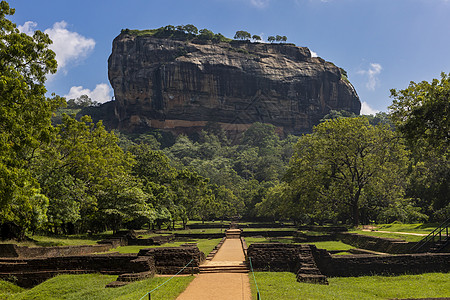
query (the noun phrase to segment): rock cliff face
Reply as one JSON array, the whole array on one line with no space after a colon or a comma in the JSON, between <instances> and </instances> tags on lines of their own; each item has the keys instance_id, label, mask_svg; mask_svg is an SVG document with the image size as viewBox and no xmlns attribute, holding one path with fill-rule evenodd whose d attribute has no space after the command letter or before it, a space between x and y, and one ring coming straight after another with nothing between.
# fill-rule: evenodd
<instances>
[{"instance_id":1,"label":"rock cliff face","mask_svg":"<svg viewBox=\"0 0 450 300\"><path fill-rule=\"evenodd\" d=\"M333 64L322 59L311 57L309 49L288 44L270 44L235 41L228 43L213 43L209 41L182 41L123 33L114 39L112 53L109 59L109 78L115 94L115 127L121 130L132 131L153 128L169 130L176 133L187 133L202 128L209 121L217 122L228 131L243 131L255 122L271 123L284 132L297 134L311 131L313 125L317 124L321 118L331 110L346 110L359 114L361 105L356 92L351 84L341 76L340 69Z\"/></svg>"}]
</instances>

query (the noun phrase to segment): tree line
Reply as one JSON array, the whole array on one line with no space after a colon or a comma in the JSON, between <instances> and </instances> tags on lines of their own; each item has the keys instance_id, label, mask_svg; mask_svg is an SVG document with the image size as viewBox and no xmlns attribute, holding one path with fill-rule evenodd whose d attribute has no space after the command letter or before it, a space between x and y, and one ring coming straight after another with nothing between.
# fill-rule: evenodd
<instances>
[{"instance_id":1,"label":"tree line","mask_svg":"<svg viewBox=\"0 0 450 300\"><path fill-rule=\"evenodd\" d=\"M138 135L128 135L107 131L102 122L94 123L88 115L76 120L74 115L62 115L58 123L52 124L52 116L68 103L60 96L46 97L45 79L47 74L56 72L55 54L47 48L51 41L46 34L36 31L32 37L20 32L15 25L5 17L15 12L3 0L0 4L0 61L0 103L0 221L3 226L15 224L21 238L28 232L40 231L58 233L97 231L110 229L173 226L176 220L185 224L190 218L203 220L233 218L280 220L293 220L298 223L328 222L352 224L400 221L404 222L444 220L450 216L449 192L450 166L448 158L449 146L449 113L450 75L444 74L431 82L411 83L405 90L391 90L392 103L389 114L380 113L375 116L356 116L346 112L331 111L311 133L299 137L291 135L280 137L273 125L256 123L234 140L230 139L218 124L209 123L200 134L172 136L164 132L154 131ZM95 102L85 98L71 101L69 106Z\"/></svg>"}]
</instances>

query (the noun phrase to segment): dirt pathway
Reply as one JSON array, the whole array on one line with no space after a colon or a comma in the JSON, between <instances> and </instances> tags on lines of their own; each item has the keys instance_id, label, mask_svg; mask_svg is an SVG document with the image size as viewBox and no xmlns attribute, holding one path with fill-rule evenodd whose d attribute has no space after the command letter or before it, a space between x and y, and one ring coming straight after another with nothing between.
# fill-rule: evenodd
<instances>
[{"instance_id":1,"label":"dirt pathway","mask_svg":"<svg viewBox=\"0 0 450 300\"><path fill-rule=\"evenodd\" d=\"M219 273L202 273L196 276L196 277L187 288L176 300L207 300L211 299L224 300L251 300L251 291L248 273L234 273L226 269L245 265L245 258L240 239L226 239L224 243L213 259L202 266L213 267L221 267L224 269Z\"/></svg>"}]
</instances>

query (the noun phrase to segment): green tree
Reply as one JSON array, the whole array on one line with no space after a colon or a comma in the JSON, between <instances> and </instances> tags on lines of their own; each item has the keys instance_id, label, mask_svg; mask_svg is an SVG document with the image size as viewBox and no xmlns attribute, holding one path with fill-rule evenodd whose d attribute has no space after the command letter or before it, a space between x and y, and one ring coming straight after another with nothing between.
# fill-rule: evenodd
<instances>
[{"instance_id":1,"label":"green tree","mask_svg":"<svg viewBox=\"0 0 450 300\"><path fill-rule=\"evenodd\" d=\"M130 155L125 153L117 144L118 140L117 136L105 130L101 122L94 124L88 116L83 116L79 122L72 117L64 115L62 123L55 128L55 137L47 144L42 146L37 153L37 157L32 164L33 173L41 187L41 192L49 198L49 208L48 213L50 225L57 231L59 227L64 230L64 225L78 221L78 228L86 230L89 225L95 218L95 214L98 209L99 196L104 194L111 189L118 189L118 182L126 178L131 171L131 167L134 161Z\"/></svg>"},{"instance_id":2,"label":"green tree","mask_svg":"<svg viewBox=\"0 0 450 300\"><path fill-rule=\"evenodd\" d=\"M293 187L303 194L298 201L304 201L314 208L316 212L328 218L336 219L339 215L344 218L352 220L353 225L359 225L361 216L366 214L371 202L376 202L378 206L386 207L402 198L405 184L405 176L407 160L407 152L394 132L385 125L371 126L366 118L360 117L356 118L341 118L325 121L314 128L314 133L301 137L295 147L295 152L286 178ZM376 218L376 216L369 216L368 218Z\"/></svg>"},{"instance_id":3,"label":"green tree","mask_svg":"<svg viewBox=\"0 0 450 300\"><path fill-rule=\"evenodd\" d=\"M97 105L101 104L96 101L91 99L89 96L85 95L81 95L81 96L75 99L71 99L67 100L67 108L84 108L92 106L99 106Z\"/></svg>"},{"instance_id":4,"label":"green tree","mask_svg":"<svg viewBox=\"0 0 450 300\"><path fill-rule=\"evenodd\" d=\"M277 42L281 42L283 38L282 36L278 35L276 35L275 39Z\"/></svg>"},{"instance_id":5,"label":"green tree","mask_svg":"<svg viewBox=\"0 0 450 300\"><path fill-rule=\"evenodd\" d=\"M243 40L249 40L251 38L251 34L245 31L237 31L235 34L234 39Z\"/></svg>"},{"instance_id":6,"label":"green tree","mask_svg":"<svg viewBox=\"0 0 450 300\"><path fill-rule=\"evenodd\" d=\"M276 39L274 36L269 36L268 39L269 42L273 43Z\"/></svg>"},{"instance_id":7,"label":"green tree","mask_svg":"<svg viewBox=\"0 0 450 300\"><path fill-rule=\"evenodd\" d=\"M198 34L198 30L195 26L191 24L188 24L184 26L184 31L188 33L189 34L196 35Z\"/></svg>"},{"instance_id":8,"label":"green tree","mask_svg":"<svg viewBox=\"0 0 450 300\"><path fill-rule=\"evenodd\" d=\"M260 36L256 35L253 35L252 38L254 41L261 41L262 40Z\"/></svg>"},{"instance_id":9,"label":"green tree","mask_svg":"<svg viewBox=\"0 0 450 300\"><path fill-rule=\"evenodd\" d=\"M213 32L207 29L201 29L199 32L198 38L202 40L213 40L215 35L214 34Z\"/></svg>"},{"instance_id":10,"label":"green tree","mask_svg":"<svg viewBox=\"0 0 450 300\"><path fill-rule=\"evenodd\" d=\"M0 222L17 220L9 206L14 202L23 204L33 202L37 193L28 193L26 189L33 189L38 190L38 184L32 177L28 167L41 143L47 142L51 135L51 114L61 103L60 99L50 99L45 97L46 90L44 85L47 73L55 73L57 68L55 53L47 47L52 43L48 36L40 31L36 31L32 36L20 33L15 24L6 18L15 12L6 1L1 1L0 6L0 126ZM42 211L46 210L42 206Z\"/></svg>"},{"instance_id":11,"label":"green tree","mask_svg":"<svg viewBox=\"0 0 450 300\"><path fill-rule=\"evenodd\" d=\"M393 103L390 107L392 119L397 127L408 140L408 141L416 146L426 142L430 147L448 155L450 141L450 105L449 97L450 91L450 74L441 73L441 80L433 79L431 83L424 81L417 83L411 82L408 88L403 90L391 89L391 96L393 99Z\"/></svg>"},{"instance_id":12,"label":"green tree","mask_svg":"<svg viewBox=\"0 0 450 300\"><path fill-rule=\"evenodd\" d=\"M419 83L411 82L407 89L401 90L391 90L391 95L394 103L389 107L391 111L391 118L394 124L406 139L412 152L411 183L408 189L408 196L412 197L422 207L437 220L445 219L450 217L450 202L448 196L450 192L450 162L448 158L449 154L450 134L450 103L449 99L450 91L450 74L441 73L441 80L434 79L430 82L423 81Z\"/></svg>"}]
</instances>

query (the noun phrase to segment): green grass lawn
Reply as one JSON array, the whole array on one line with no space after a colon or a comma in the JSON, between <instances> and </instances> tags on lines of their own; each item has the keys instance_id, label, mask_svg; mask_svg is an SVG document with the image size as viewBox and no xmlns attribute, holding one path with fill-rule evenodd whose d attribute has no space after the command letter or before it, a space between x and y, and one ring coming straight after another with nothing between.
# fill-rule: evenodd
<instances>
[{"instance_id":1,"label":"green grass lawn","mask_svg":"<svg viewBox=\"0 0 450 300\"><path fill-rule=\"evenodd\" d=\"M363 235L364 235L387 238L392 238L405 241L408 242L417 242L424 238L424 236L420 236L408 235L392 233L385 233L374 231L350 230L349 233L355 233Z\"/></svg>"},{"instance_id":2,"label":"green grass lawn","mask_svg":"<svg viewBox=\"0 0 450 300\"><path fill-rule=\"evenodd\" d=\"M282 239L272 238L266 239L268 238L247 237L245 239L247 246L248 246L253 243L262 243L279 242L293 244L312 244L321 249L325 249L329 251L339 250L343 250L345 251L356 248L352 246L344 243L340 241L326 241L314 242L298 243L294 243L292 239Z\"/></svg>"},{"instance_id":3,"label":"green grass lawn","mask_svg":"<svg viewBox=\"0 0 450 300\"><path fill-rule=\"evenodd\" d=\"M178 247L183 244L188 243L197 243L198 248L207 256L222 239L195 239L197 240L181 241L177 241L169 243L164 244L160 246L122 246L111 250L108 252L131 253L138 253L140 249L154 248L163 247Z\"/></svg>"},{"instance_id":4,"label":"green grass lawn","mask_svg":"<svg viewBox=\"0 0 450 300\"><path fill-rule=\"evenodd\" d=\"M374 230L370 231L363 231L360 229L355 229L348 232L372 236L389 238L393 238L403 240L409 242L418 242L426 236L416 236L412 235L400 234L394 233L397 232L413 233L424 234L428 234L432 232L439 224L431 223L424 223L408 224L404 224L395 222L391 224L378 224L373 226L375 226ZM393 233L377 232L379 231L388 231Z\"/></svg>"},{"instance_id":5,"label":"green grass lawn","mask_svg":"<svg viewBox=\"0 0 450 300\"><path fill-rule=\"evenodd\" d=\"M377 230L387 231L400 232L416 233L427 234L431 233L439 224L433 223L425 223L407 224L397 223L394 223L390 224L381 224L375 225Z\"/></svg>"},{"instance_id":6,"label":"green grass lawn","mask_svg":"<svg viewBox=\"0 0 450 300\"><path fill-rule=\"evenodd\" d=\"M281 299L286 300L295 299L340 300L359 299L363 300L376 299L419 298L450 297L450 273L431 273L419 275L408 275L387 277L383 276L357 277L341 278L329 278L329 285L323 285L304 283L297 283L295 274L287 272L256 272L255 277L260 291L261 299L268 300L276 300ZM256 299L256 288L253 280L253 276L249 276L252 288L253 299Z\"/></svg>"},{"instance_id":7,"label":"green grass lawn","mask_svg":"<svg viewBox=\"0 0 450 300\"><path fill-rule=\"evenodd\" d=\"M258 232L275 231L294 231L298 230L294 227L282 227L278 228L242 228L243 232Z\"/></svg>"},{"instance_id":8,"label":"green grass lawn","mask_svg":"<svg viewBox=\"0 0 450 300\"><path fill-rule=\"evenodd\" d=\"M223 233L225 232L225 228L207 228L205 229L189 229L183 230L167 231L167 233L179 233L183 234L188 233L188 234L192 233L192 234L211 233ZM162 232L164 231L160 231L158 232ZM166 231L163 232L166 233Z\"/></svg>"},{"instance_id":9,"label":"green grass lawn","mask_svg":"<svg viewBox=\"0 0 450 300\"><path fill-rule=\"evenodd\" d=\"M9 283L0 282L0 299L10 300L29 299L56 299L87 299L91 300L100 299L140 299L149 291L166 281L170 277L157 277L141 281L135 282L125 286L117 288L105 288L105 285L117 279L117 276L94 274L87 274L83 275L62 275L54 277L31 289L25 290L17 287L11 288ZM185 276L181 277L176 277L151 294L151 299L175 299L187 286L194 278L193 276ZM144 299L148 299L147 295Z\"/></svg>"},{"instance_id":10,"label":"green grass lawn","mask_svg":"<svg viewBox=\"0 0 450 300\"><path fill-rule=\"evenodd\" d=\"M32 239L32 241L28 241L18 242L14 240L10 240L2 241L0 243L11 243L16 244L22 246L34 247L39 246L63 246L86 245L95 245L99 241L108 237L112 235L112 231L99 234L91 235L84 234L68 235L49 236L39 235L33 235L28 237Z\"/></svg>"}]
</instances>

